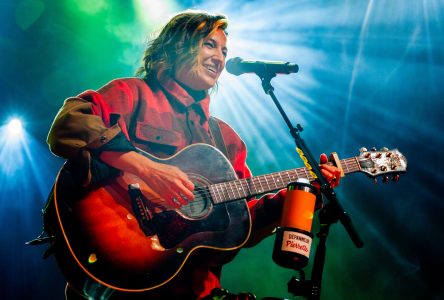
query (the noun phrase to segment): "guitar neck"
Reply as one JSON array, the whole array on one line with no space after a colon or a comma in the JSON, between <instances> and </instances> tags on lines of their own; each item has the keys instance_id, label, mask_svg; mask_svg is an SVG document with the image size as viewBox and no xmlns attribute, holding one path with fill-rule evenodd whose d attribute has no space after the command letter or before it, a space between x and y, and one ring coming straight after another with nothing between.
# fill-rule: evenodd
<instances>
[{"instance_id":1,"label":"guitar neck","mask_svg":"<svg viewBox=\"0 0 444 300\"><path fill-rule=\"evenodd\" d=\"M294 182L301 178L305 178L311 181L315 180L306 167L299 168L272 173L243 179L214 184L208 186L210 193L215 204L231 201L244 198L252 197L257 195L274 191L287 187L289 183ZM348 174L361 171L361 167L356 157L340 160L341 165L345 174Z\"/></svg>"}]
</instances>

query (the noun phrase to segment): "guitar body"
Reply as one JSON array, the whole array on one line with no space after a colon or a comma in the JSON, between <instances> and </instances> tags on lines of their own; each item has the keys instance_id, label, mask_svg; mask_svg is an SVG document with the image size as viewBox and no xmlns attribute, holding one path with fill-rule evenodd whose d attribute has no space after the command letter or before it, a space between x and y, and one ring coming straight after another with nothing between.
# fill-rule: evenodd
<instances>
[{"instance_id":1,"label":"guitar body","mask_svg":"<svg viewBox=\"0 0 444 300\"><path fill-rule=\"evenodd\" d=\"M89 279L116 290L127 291L144 291L156 288L170 281L181 269L190 256L199 253L198 249L204 248L231 252L245 244L250 234L251 222L248 207L245 199L215 204L207 185L238 179L229 161L214 147L204 144L193 144L168 159L160 159L142 151L140 153L156 161L176 166L186 173L195 185L195 200L177 210L156 206L148 207L149 220L145 224L148 228L141 228L137 214L133 209L133 201L128 192L128 185L137 183L143 196L147 203L155 203L158 198L140 179L130 174L125 173L96 187L83 191L66 187L66 171L62 169L58 176L54 191L54 201L56 221L56 228L59 233L56 248L56 257L61 268L70 283L81 289L84 280Z\"/></svg>"}]
</instances>

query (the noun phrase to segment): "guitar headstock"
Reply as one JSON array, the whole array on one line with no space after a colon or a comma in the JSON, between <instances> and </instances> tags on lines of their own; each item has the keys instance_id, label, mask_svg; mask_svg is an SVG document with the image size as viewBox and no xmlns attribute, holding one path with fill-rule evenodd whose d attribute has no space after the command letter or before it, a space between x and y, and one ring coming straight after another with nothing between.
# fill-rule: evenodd
<instances>
[{"instance_id":1,"label":"guitar headstock","mask_svg":"<svg viewBox=\"0 0 444 300\"><path fill-rule=\"evenodd\" d=\"M406 172L407 164L407 160L405 156L396 149L397 148L390 150L384 147L378 151L374 147L369 151L365 148L360 149L361 154L357 158L362 172L366 173L370 177L374 178L376 182L376 177L382 176L384 182L387 182L390 174L395 182L399 179L399 174Z\"/></svg>"}]
</instances>

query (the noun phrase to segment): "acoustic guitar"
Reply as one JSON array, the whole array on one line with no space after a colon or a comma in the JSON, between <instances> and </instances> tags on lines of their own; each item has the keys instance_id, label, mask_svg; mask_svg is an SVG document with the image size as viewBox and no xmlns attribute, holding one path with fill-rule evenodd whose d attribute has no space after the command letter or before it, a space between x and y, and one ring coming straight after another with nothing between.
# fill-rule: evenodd
<instances>
[{"instance_id":1,"label":"acoustic guitar","mask_svg":"<svg viewBox=\"0 0 444 300\"><path fill-rule=\"evenodd\" d=\"M305 167L242 179L238 179L228 159L215 147L205 144L192 144L168 159L160 159L140 150L139 152L155 161L176 166L186 173L195 185L195 200L177 209L161 205L159 197L143 182L137 177L128 173L124 173L100 185L85 190L75 187L67 188L67 172L62 168L58 174L54 190L55 223L57 228L56 258L65 276L71 284L82 285L82 280L88 279L113 289L127 292L146 291L162 286L176 276L193 253L200 249L209 249L229 252L240 248L248 241L251 228L251 221L246 198L282 189L299 178L313 179L309 171ZM385 149L368 151L364 149L359 156L336 161L345 174L362 172L373 178L380 177L395 176L406 171L407 159L396 149L391 150Z\"/></svg>"}]
</instances>

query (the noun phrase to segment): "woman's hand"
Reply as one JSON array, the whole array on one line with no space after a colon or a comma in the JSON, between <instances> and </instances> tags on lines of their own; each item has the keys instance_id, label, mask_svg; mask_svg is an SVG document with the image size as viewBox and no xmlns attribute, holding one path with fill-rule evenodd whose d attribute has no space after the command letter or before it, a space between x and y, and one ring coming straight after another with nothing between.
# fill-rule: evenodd
<instances>
[{"instance_id":1,"label":"woman's hand","mask_svg":"<svg viewBox=\"0 0 444 300\"><path fill-rule=\"evenodd\" d=\"M152 161L147 158L143 157L146 161L140 165L141 169L136 175L140 178L152 189L171 206L177 208L188 203L190 201L194 200L194 193L193 195L194 184L189 180L188 176L177 167Z\"/></svg>"},{"instance_id":2,"label":"woman's hand","mask_svg":"<svg viewBox=\"0 0 444 300\"><path fill-rule=\"evenodd\" d=\"M320 155L320 170L322 174L326 179L329 183L332 188L333 188L339 185L340 178L341 174L341 170L338 168L332 165L328 164L328 160L327 155L324 153Z\"/></svg>"},{"instance_id":3,"label":"woman's hand","mask_svg":"<svg viewBox=\"0 0 444 300\"><path fill-rule=\"evenodd\" d=\"M150 188L166 202L166 206L178 208L186 204L194 199L193 189L195 185L189 180L188 176L177 167L156 162L134 151L126 152L116 152L106 151L101 154L100 159L109 165L120 170L134 174L147 184Z\"/></svg>"}]
</instances>

